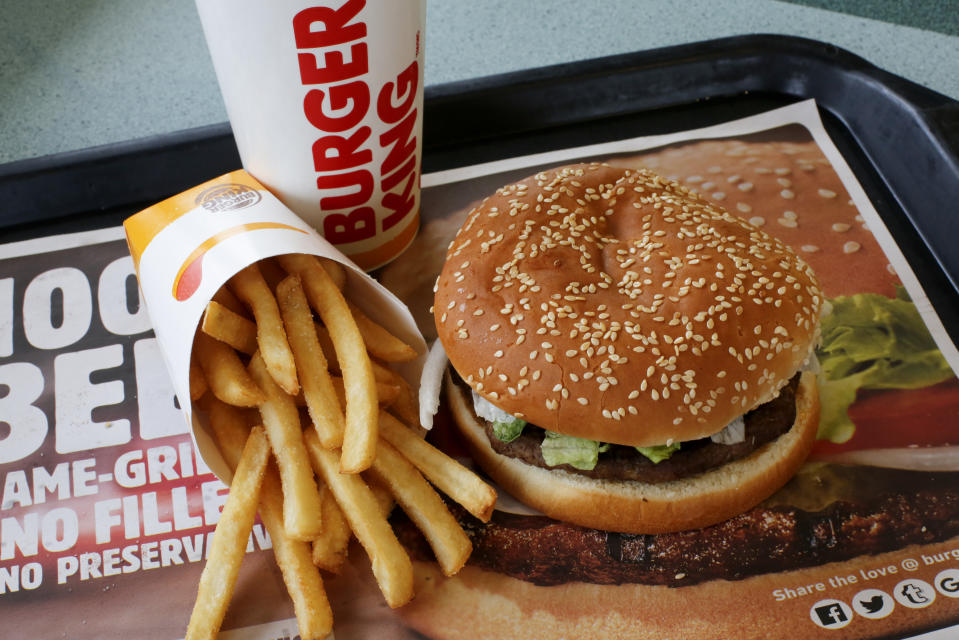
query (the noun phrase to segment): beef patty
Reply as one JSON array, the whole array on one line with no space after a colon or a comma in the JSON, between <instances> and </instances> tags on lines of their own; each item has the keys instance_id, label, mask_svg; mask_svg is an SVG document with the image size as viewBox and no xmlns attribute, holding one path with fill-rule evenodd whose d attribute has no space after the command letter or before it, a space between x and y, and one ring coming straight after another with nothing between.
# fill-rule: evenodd
<instances>
[{"instance_id":1,"label":"beef patty","mask_svg":"<svg viewBox=\"0 0 959 640\"><path fill-rule=\"evenodd\" d=\"M480 522L455 504L448 505L465 528L474 546L468 564L539 585L557 585L575 581L602 584L632 583L681 587L716 579L736 580L756 575L786 571L900 549L911 544L930 544L959 536L959 473L939 472L934 473L836 465L812 466L802 488L837 491L836 499L816 512L771 500L729 520L703 529L655 535L622 534L585 528L544 517L495 511L489 523ZM398 510L391 519L400 540L417 559L433 560L431 549L415 526Z\"/></svg>"},{"instance_id":2,"label":"beef patty","mask_svg":"<svg viewBox=\"0 0 959 640\"><path fill-rule=\"evenodd\" d=\"M795 420L795 395L800 376L798 372L775 398L744 415L745 437L744 442L728 445L716 443L709 438L686 442L666 460L654 463L631 446L611 445L610 450L600 453L597 465L591 470L581 470L566 464L549 466L542 457L541 446L544 436L544 430L534 425L528 425L519 437L507 444L493 435L492 424L481 418L476 419L485 426L487 436L494 450L499 454L518 459L528 464L547 469L558 469L599 479L635 481L650 483L661 483L695 475L749 455L759 447L774 440L791 428ZM463 380L458 380L459 387L466 395L471 392Z\"/></svg>"}]
</instances>

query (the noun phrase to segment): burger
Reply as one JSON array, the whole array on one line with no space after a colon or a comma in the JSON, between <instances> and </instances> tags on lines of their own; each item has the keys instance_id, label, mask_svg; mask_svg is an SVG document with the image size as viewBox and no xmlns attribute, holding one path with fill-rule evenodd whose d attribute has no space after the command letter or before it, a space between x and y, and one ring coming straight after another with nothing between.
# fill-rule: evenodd
<instances>
[{"instance_id":1,"label":"burger","mask_svg":"<svg viewBox=\"0 0 959 640\"><path fill-rule=\"evenodd\" d=\"M573 165L545 171L500 189L472 210L450 246L435 289L434 312L437 333L453 368L446 387L450 409L476 463L511 496L551 518L593 529L634 534L650 534L699 528L721 522L758 504L784 485L804 462L815 440L819 411L812 356L824 299L811 268L783 243L682 186L643 169L623 169L596 163Z\"/></svg>"},{"instance_id":2,"label":"burger","mask_svg":"<svg viewBox=\"0 0 959 640\"><path fill-rule=\"evenodd\" d=\"M489 522L481 522L450 504L471 538L473 551L466 566L452 578L443 577L424 538L402 513L393 515L394 528L414 560L417 598L399 610L406 624L430 638L500 638L825 637L816 608L826 598L849 604L866 586L892 594L906 576L936 583L937 572L955 559L959 528L959 479L954 460L959 384L944 365L914 306L902 297L897 276L819 146L799 126L732 139L694 141L605 161L615 167L592 165L556 169L505 187L484 202L462 182L433 191L433 201L464 208L455 216L427 221L414 249L387 267L381 279L417 312L429 308L438 272L435 306L416 318L425 336L437 330L453 364L430 440L451 453L474 459L505 488ZM848 611L850 637L898 637L959 620L959 599L940 597L927 609L900 608L881 620ZM755 506L733 505L738 492L721 489L732 475L745 494L756 475L787 473L807 445L816 400L809 373L815 372L823 408L814 452L784 487ZM743 512L698 529L702 512L719 504ZM817 272L826 302L816 299L813 277L785 247L756 229L785 241ZM438 392L446 360L431 357ZM916 558L923 564L914 574L898 570ZM428 384L420 406L434 402ZM798 453L786 454L799 431ZM822 308L821 339L814 326ZM805 358L816 341L818 358Z\"/></svg>"}]
</instances>

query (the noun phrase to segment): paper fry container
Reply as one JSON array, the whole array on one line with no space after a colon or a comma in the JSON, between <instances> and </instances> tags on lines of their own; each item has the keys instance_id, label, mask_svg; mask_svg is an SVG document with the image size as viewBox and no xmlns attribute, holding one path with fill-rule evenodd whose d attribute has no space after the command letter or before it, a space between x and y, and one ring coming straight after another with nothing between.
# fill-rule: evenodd
<instances>
[{"instance_id":1,"label":"paper fry container","mask_svg":"<svg viewBox=\"0 0 959 640\"><path fill-rule=\"evenodd\" d=\"M128 245L135 264L143 299L146 305L182 411L190 425L200 456L221 480L232 476L199 415L193 410L189 389L189 367L194 336L208 302L226 281L243 268L263 258L290 253L312 254L334 260L346 267L348 299L373 319L415 348L422 357L395 369L416 390L427 346L407 307L286 207L261 184L243 169L223 175L161 202L128 218L124 223Z\"/></svg>"}]
</instances>

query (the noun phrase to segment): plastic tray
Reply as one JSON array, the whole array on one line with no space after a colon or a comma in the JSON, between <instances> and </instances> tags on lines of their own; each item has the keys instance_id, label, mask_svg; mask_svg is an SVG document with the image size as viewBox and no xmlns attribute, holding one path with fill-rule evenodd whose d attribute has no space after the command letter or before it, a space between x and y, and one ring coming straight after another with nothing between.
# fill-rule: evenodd
<instances>
[{"instance_id":1,"label":"plastic tray","mask_svg":"<svg viewBox=\"0 0 959 640\"><path fill-rule=\"evenodd\" d=\"M715 124L811 97L817 101L827 127L924 286L953 340L959 344L959 212L959 102L879 69L859 57L825 43L785 36L750 35L640 52L426 87L423 172L428 172L534 152ZM203 181L241 166L229 124L216 125L0 166L0 238L3 242L116 225L130 213Z\"/></svg>"}]
</instances>

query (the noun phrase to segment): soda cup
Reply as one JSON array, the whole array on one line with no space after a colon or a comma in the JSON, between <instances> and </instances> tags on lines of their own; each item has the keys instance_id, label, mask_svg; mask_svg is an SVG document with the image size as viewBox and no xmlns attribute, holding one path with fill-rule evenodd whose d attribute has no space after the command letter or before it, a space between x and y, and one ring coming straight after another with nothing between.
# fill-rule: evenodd
<instances>
[{"instance_id":1,"label":"soda cup","mask_svg":"<svg viewBox=\"0 0 959 640\"><path fill-rule=\"evenodd\" d=\"M341 251L366 270L376 269L400 254L413 240L419 225L422 143L425 0L197 0L197 7L244 169Z\"/></svg>"}]
</instances>

